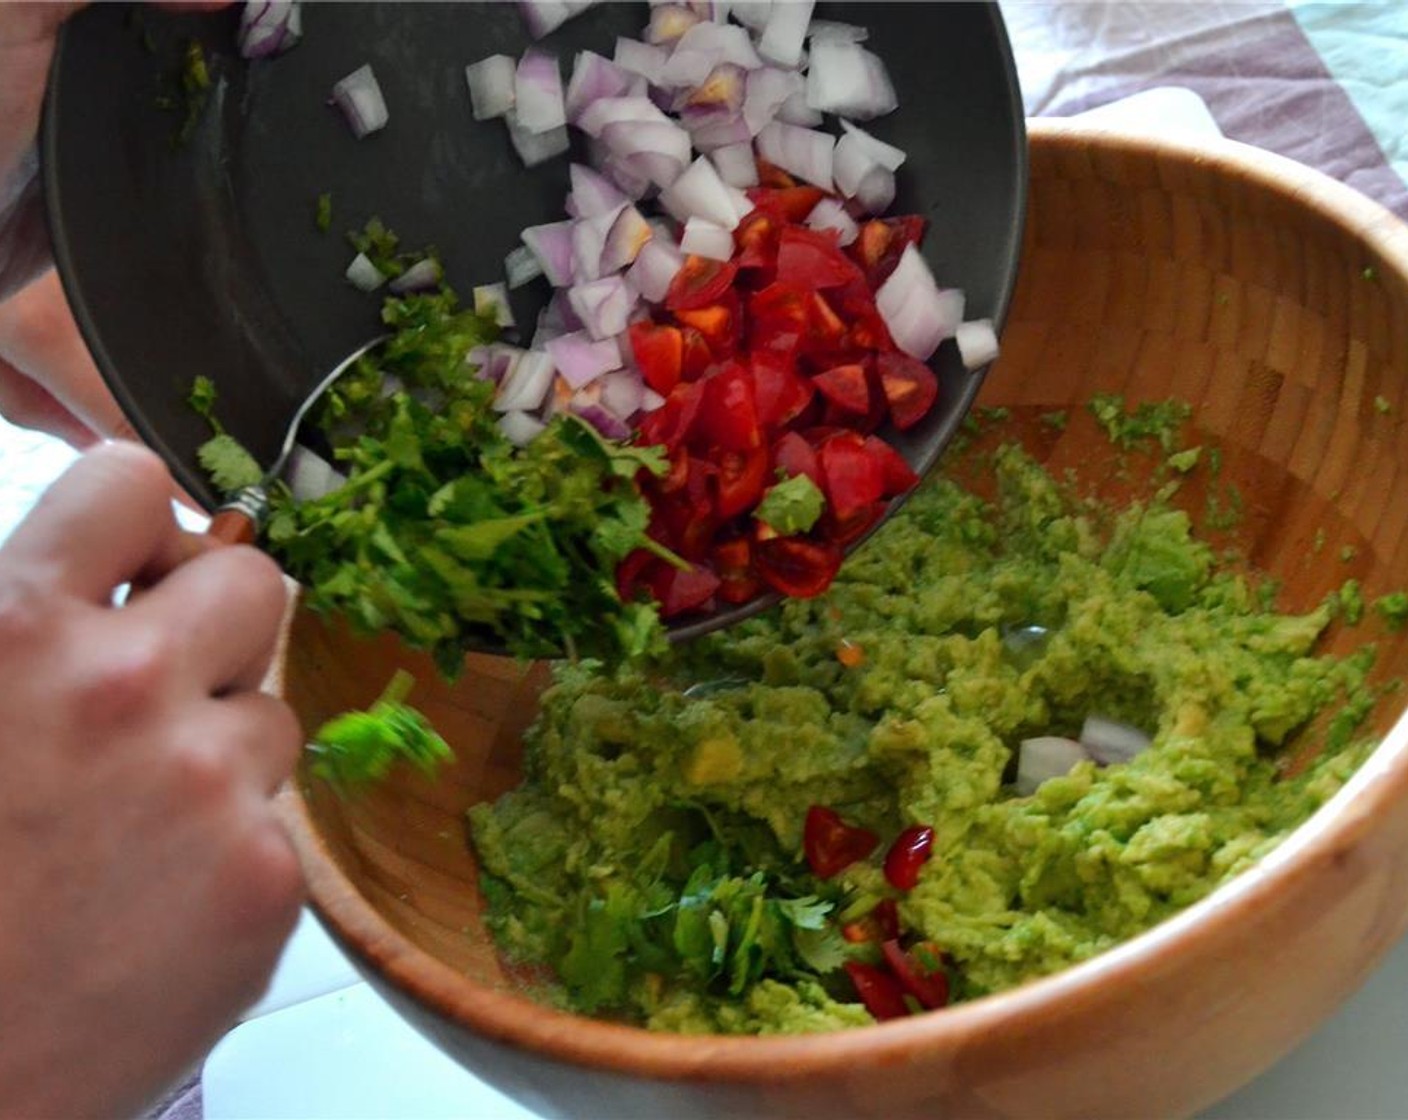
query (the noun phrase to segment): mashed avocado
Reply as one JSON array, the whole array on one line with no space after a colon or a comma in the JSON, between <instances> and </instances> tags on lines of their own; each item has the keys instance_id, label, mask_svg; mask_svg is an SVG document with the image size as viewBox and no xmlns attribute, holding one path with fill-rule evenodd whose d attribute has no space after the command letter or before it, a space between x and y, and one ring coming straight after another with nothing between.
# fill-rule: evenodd
<instances>
[{"instance_id":1,"label":"mashed avocado","mask_svg":"<svg viewBox=\"0 0 1408 1120\"><path fill-rule=\"evenodd\" d=\"M830 1029L870 1021L842 964L883 961L878 944L855 934L881 899L895 900L903 937L940 951L953 999L965 999L1011 987L1094 955L1170 916L1263 856L1339 787L1370 746L1354 734L1373 701L1365 681L1373 651L1338 660L1312 653L1339 600L1301 616L1269 612L1256 585L1193 536L1187 514L1157 501L1115 512L1080 502L1017 449L1004 447L994 458L999 496L990 504L937 476L845 566L831 592L681 648L668 663L607 676L587 664L561 668L527 744L525 785L470 814L492 929L509 958L551 965L562 985L548 996L572 1007L669 1030L765 1033ZM1092 712L1145 729L1153 744L1128 762L1102 768L1087 760L1022 798L1011 787L1019 743L1034 736L1075 736ZM804 860L804 824L811 806L824 806L880 838L875 853L823 881ZM932 854L911 891L894 890L880 868L887 845L912 824L933 828ZM1328 748L1293 776L1283 776L1279 749L1298 731L1297 748L1318 737Z\"/></svg>"}]
</instances>

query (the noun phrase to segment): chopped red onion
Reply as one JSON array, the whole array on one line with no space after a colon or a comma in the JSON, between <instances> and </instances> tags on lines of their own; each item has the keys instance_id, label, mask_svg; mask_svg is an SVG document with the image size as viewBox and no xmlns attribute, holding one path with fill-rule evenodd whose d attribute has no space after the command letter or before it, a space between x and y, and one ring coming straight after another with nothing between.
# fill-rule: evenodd
<instances>
[{"instance_id":1,"label":"chopped red onion","mask_svg":"<svg viewBox=\"0 0 1408 1120\"><path fill-rule=\"evenodd\" d=\"M342 487L348 480L346 475L336 470L334 466L315 452L301 445L295 445L289 458L284 477L294 497L300 501L314 501Z\"/></svg>"},{"instance_id":2,"label":"chopped red onion","mask_svg":"<svg viewBox=\"0 0 1408 1120\"><path fill-rule=\"evenodd\" d=\"M626 196L612 183L598 172L584 165L573 163L569 170L571 185L570 203L577 218L589 218L603 213L616 211L627 202Z\"/></svg>"},{"instance_id":3,"label":"chopped red onion","mask_svg":"<svg viewBox=\"0 0 1408 1120\"><path fill-rule=\"evenodd\" d=\"M360 139L384 127L389 119L389 113L381 90L370 63L358 68L335 84L332 91L332 100L344 114L355 136Z\"/></svg>"},{"instance_id":4,"label":"chopped red onion","mask_svg":"<svg viewBox=\"0 0 1408 1120\"><path fill-rule=\"evenodd\" d=\"M731 233L721 226L701 218L691 216L686 223L680 247L686 255L695 255L725 262L731 258L734 247Z\"/></svg>"},{"instance_id":5,"label":"chopped red onion","mask_svg":"<svg viewBox=\"0 0 1408 1120\"><path fill-rule=\"evenodd\" d=\"M505 258L505 271L509 287L514 290L544 274L542 266L534 252L524 244L512 250Z\"/></svg>"},{"instance_id":6,"label":"chopped red onion","mask_svg":"<svg viewBox=\"0 0 1408 1120\"><path fill-rule=\"evenodd\" d=\"M872 215L883 214L893 203L896 193L896 182L894 173L877 164L863 177L856 190L855 199L865 213Z\"/></svg>"},{"instance_id":7,"label":"chopped red onion","mask_svg":"<svg viewBox=\"0 0 1408 1120\"><path fill-rule=\"evenodd\" d=\"M814 43L821 41L838 41L856 43L868 41L868 28L840 22L821 19L811 20L808 30L808 38Z\"/></svg>"},{"instance_id":8,"label":"chopped red onion","mask_svg":"<svg viewBox=\"0 0 1408 1120\"><path fill-rule=\"evenodd\" d=\"M908 245L895 270L876 293L876 305L897 346L915 358L927 361L942 340L953 335L963 319L964 297L961 291L954 289L939 290L929 268L913 245Z\"/></svg>"},{"instance_id":9,"label":"chopped red onion","mask_svg":"<svg viewBox=\"0 0 1408 1120\"><path fill-rule=\"evenodd\" d=\"M1017 774L1015 785L1017 794L1030 797L1047 779L1063 776L1079 763L1088 757L1081 744L1072 740L1055 736L1041 736L1022 741L1019 748Z\"/></svg>"},{"instance_id":10,"label":"chopped red onion","mask_svg":"<svg viewBox=\"0 0 1408 1120\"><path fill-rule=\"evenodd\" d=\"M751 145L753 136L746 121L742 116L726 117L715 114L706 114L702 119L686 120L686 126L689 130L693 147L702 152L709 153L730 145L745 144Z\"/></svg>"},{"instance_id":11,"label":"chopped red onion","mask_svg":"<svg viewBox=\"0 0 1408 1120\"><path fill-rule=\"evenodd\" d=\"M626 207L624 201L614 210L576 221L572 228L573 270L573 282L580 282L598 279L602 276L601 257L607 236L618 215Z\"/></svg>"},{"instance_id":12,"label":"chopped red onion","mask_svg":"<svg viewBox=\"0 0 1408 1120\"><path fill-rule=\"evenodd\" d=\"M714 66L703 81L685 97L683 105L684 110L704 111L729 117L736 117L742 109L745 92L746 71L735 63L725 62Z\"/></svg>"},{"instance_id":13,"label":"chopped red onion","mask_svg":"<svg viewBox=\"0 0 1408 1120\"><path fill-rule=\"evenodd\" d=\"M624 206L616 217L604 241L600 263L602 275L609 275L627 268L635 261L641 250L654 236L654 230L634 206Z\"/></svg>"},{"instance_id":14,"label":"chopped red onion","mask_svg":"<svg viewBox=\"0 0 1408 1120\"><path fill-rule=\"evenodd\" d=\"M766 26L771 10L773 0L732 0L729 13L743 25L751 30L761 32Z\"/></svg>"},{"instance_id":15,"label":"chopped red onion","mask_svg":"<svg viewBox=\"0 0 1408 1120\"><path fill-rule=\"evenodd\" d=\"M782 106L792 96L804 93L804 81L798 73L769 67L748 71L742 115L747 125L751 136L756 136L762 128L773 120Z\"/></svg>"},{"instance_id":16,"label":"chopped red onion","mask_svg":"<svg viewBox=\"0 0 1408 1120\"><path fill-rule=\"evenodd\" d=\"M714 68L718 60L713 54L703 52L675 49L663 69L657 85L671 90L694 87L702 83Z\"/></svg>"},{"instance_id":17,"label":"chopped red onion","mask_svg":"<svg viewBox=\"0 0 1408 1120\"><path fill-rule=\"evenodd\" d=\"M821 112L813 109L807 102L804 88L789 96L778 109L775 119L784 123L805 127L815 127L823 124L823 116Z\"/></svg>"},{"instance_id":18,"label":"chopped red onion","mask_svg":"<svg viewBox=\"0 0 1408 1120\"><path fill-rule=\"evenodd\" d=\"M713 22L700 22L690 27L680 39L675 48L675 54L686 51L701 53L713 59L715 63L730 63L746 70L761 67L763 63L752 43L747 31L741 27Z\"/></svg>"},{"instance_id":19,"label":"chopped red onion","mask_svg":"<svg viewBox=\"0 0 1408 1120\"><path fill-rule=\"evenodd\" d=\"M565 95L566 119L575 124L583 111L591 104L600 99L625 96L631 85L631 75L614 63L591 51L582 51L576 56L572 76Z\"/></svg>"},{"instance_id":20,"label":"chopped red onion","mask_svg":"<svg viewBox=\"0 0 1408 1120\"><path fill-rule=\"evenodd\" d=\"M398 294L429 289L438 285L443 275L443 270L439 261L432 257L428 257L411 265L400 275L392 279L389 286L391 291Z\"/></svg>"},{"instance_id":21,"label":"chopped red onion","mask_svg":"<svg viewBox=\"0 0 1408 1120\"><path fill-rule=\"evenodd\" d=\"M297 0L249 0L242 11L237 41L241 56L250 59L273 57L283 53L297 44L301 37L301 8Z\"/></svg>"},{"instance_id":22,"label":"chopped red onion","mask_svg":"<svg viewBox=\"0 0 1408 1120\"><path fill-rule=\"evenodd\" d=\"M841 146L846 144L859 146L871 160L891 171L897 171L907 157L903 150L878 139L868 132L844 119L840 122L844 132L837 144L839 159Z\"/></svg>"},{"instance_id":23,"label":"chopped red onion","mask_svg":"<svg viewBox=\"0 0 1408 1120\"><path fill-rule=\"evenodd\" d=\"M690 161L691 147L689 133L672 122L641 121L637 122L618 122L605 126L601 137L612 154L620 158L624 166L633 173L644 175L659 186L668 187L678 178Z\"/></svg>"},{"instance_id":24,"label":"chopped red onion","mask_svg":"<svg viewBox=\"0 0 1408 1120\"><path fill-rule=\"evenodd\" d=\"M476 375L479 379L501 382L504 377L515 365L524 351L520 348L495 343L473 348L466 357L466 364L478 367Z\"/></svg>"},{"instance_id":25,"label":"chopped red onion","mask_svg":"<svg viewBox=\"0 0 1408 1120\"><path fill-rule=\"evenodd\" d=\"M839 139L835 148L833 162L833 174L836 188L843 196L850 198L855 196L864 177L875 168L883 169L863 142L854 139L849 133Z\"/></svg>"},{"instance_id":26,"label":"chopped red onion","mask_svg":"<svg viewBox=\"0 0 1408 1120\"><path fill-rule=\"evenodd\" d=\"M955 332L954 338L965 368L971 370L986 365L997 358L999 354L999 343L992 321L988 319L979 319L961 323ZM1087 740L1083 731L1082 742Z\"/></svg>"},{"instance_id":27,"label":"chopped red onion","mask_svg":"<svg viewBox=\"0 0 1408 1120\"><path fill-rule=\"evenodd\" d=\"M1127 762L1148 748L1152 741L1150 736L1138 727L1091 714L1085 719L1080 735L1080 744L1097 763L1104 765Z\"/></svg>"},{"instance_id":28,"label":"chopped red onion","mask_svg":"<svg viewBox=\"0 0 1408 1120\"><path fill-rule=\"evenodd\" d=\"M665 397L647 386L643 390L640 412L645 413L653 412L664 405Z\"/></svg>"},{"instance_id":29,"label":"chopped red onion","mask_svg":"<svg viewBox=\"0 0 1408 1120\"><path fill-rule=\"evenodd\" d=\"M554 292L539 320L545 322L552 328L555 334L561 334L582 330L583 323L571 305L568 290L562 287Z\"/></svg>"},{"instance_id":30,"label":"chopped red onion","mask_svg":"<svg viewBox=\"0 0 1408 1120\"><path fill-rule=\"evenodd\" d=\"M533 252L550 284L556 287L564 287L572 282L572 221L563 221L526 228L521 235L525 244Z\"/></svg>"},{"instance_id":31,"label":"chopped red onion","mask_svg":"<svg viewBox=\"0 0 1408 1120\"><path fill-rule=\"evenodd\" d=\"M652 84L659 84L660 75L669 57L668 49L627 38L617 38L615 47L614 60L618 67L644 77Z\"/></svg>"},{"instance_id":32,"label":"chopped red onion","mask_svg":"<svg viewBox=\"0 0 1408 1120\"><path fill-rule=\"evenodd\" d=\"M601 404L619 417L628 420L640 410L643 400L645 386L639 373L628 368L605 373L599 380Z\"/></svg>"},{"instance_id":33,"label":"chopped red onion","mask_svg":"<svg viewBox=\"0 0 1408 1120\"><path fill-rule=\"evenodd\" d=\"M685 221L698 217L729 232L737 227L741 216L736 211L735 200L713 165L706 157L701 156L667 189L660 196L661 205L678 220Z\"/></svg>"},{"instance_id":34,"label":"chopped red onion","mask_svg":"<svg viewBox=\"0 0 1408 1120\"><path fill-rule=\"evenodd\" d=\"M559 373L573 389L580 389L605 373L620 368L621 354L616 338L593 340L585 330L555 337L546 343L546 349Z\"/></svg>"},{"instance_id":35,"label":"chopped red onion","mask_svg":"<svg viewBox=\"0 0 1408 1120\"><path fill-rule=\"evenodd\" d=\"M576 13L573 6L563 0L519 0L519 9L531 36L536 39L541 38L559 27Z\"/></svg>"},{"instance_id":36,"label":"chopped red onion","mask_svg":"<svg viewBox=\"0 0 1408 1120\"><path fill-rule=\"evenodd\" d=\"M386 277L371 261L364 253L358 253L349 265L345 273L346 280L363 292L372 292L385 283Z\"/></svg>"},{"instance_id":37,"label":"chopped red onion","mask_svg":"<svg viewBox=\"0 0 1408 1120\"><path fill-rule=\"evenodd\" d=\"M534 167L568 151L571 146L566 125L544 132L535 132L522 128L518 123L515 110L510 110L505 116L511 142L525 167Z\"/></svg>"},{"instance_id":38,"label":"chopped red onion","mask_svg":"<svg viewBox=\"0 0 1408 1120\"><path fill-rule=\"evenodd\" d=\"M746 188L755 186L759 183L755 156L750 143L737 143L714 149L709 156L713 163L721 180L726 184L735 188Z\"/></svg>"},{"instance_id":39,"label":"chopped red onion","mask_svg":"<svg viewBox=\"0 0 1408 1120\"><path fill-rule=\"evenodd\" d=\"M807 104L817 111L834 113L854 119L870 119L893 111L898 103L892 83L879 57L856 43L834 39L813 41L807 80Z\"/></svg>"},{"instance_id":40,"label":"chopped red onion","mask_svg":"<svg viewBox=\"0 0 1408 1120\"><path fill-rule=\"evenodd\" d=\"M807 224L810 228L818 230L833 230L838 234L838 246L844 247L852 243L858 236L859 227L840 201L834 198L826 197L819 201L807 218Z\"/></svg>"},{"instance_id":41,"label":"chopped red onion","mask_svg":"<svg viewBox=\"0 0 1408 1120\"><path fill-rule=\"evenodd\" d=\"M628 280L645 299L657 303L663 301L671 283L683 264L683 256L675 245L665 238L657 236L643 246L635 262L627 273Z\"/></svg>"},{"instance_id":42,"label":"chopped red onion","mask_svg":"<svg viewBox=\"0 0 1408 1120\"><path fill-rule=\"evenodd\" d=\"M625 163L620 157L609 155L604 160L603 169L610 179L632 200L640 200L654 187L649 177L636 171Z\"/></svg>"},{"instance_id":43,"label":"chopped red onion","mask_svg":"<svg viewBox=\"0 0 1408 1120\"><path fill-rule=\"evenodd\" d=\"M486 120L502 116L514 107L517 63L509 55L497 54L485 58L466 67L466 78L471 100L474 120Z\"/></svg>"},{"instance_id":44,"label":"chopped red onion","mask_svg":"<svg viewBox=\"0 0 1408 1120\"><path fill-rule=\"evenodd\" d=\"M530 411L540 406L547 395L554 377L554 368L549 354L539 351L524 351L503 378L492 406L495 411L506 412L517 410Z\"/></svg>"},{"instance_id":45,"label":"chopped red onion","mask_svg":"<svg viewBox=\"0 0 1408 1120\"><path fill-rule=\"evenodd\" d=\"M784 67L798 67L801 63L804 43L814 4L812 0L783 0L772 4L758 42L758 51L765 58Z\"/></svg>"},{"instance_id":46,"label":"chopped red onion","mask_svg":"<svg viewBox=\"0 0 1408 1120\"><path fill-rule=\"evenodd\" d=\"M786 171L825 190L831 190L834 138L827 133L774 121L764 127L757 137L758 152L765 159Z\"/></svg>"},{"instance_id":47,"label":"chopped red onion","mask_svg":"<svg viewBox=\"0 0 1408 1120\"><path fill-rule=\"evenodd\" d=\"M686 7L671 3L656 6L652 8L650 21L645 36L647 42L654 45L675 44L689 28L700 22L699 16Z\"/></svg>"},{"instance_id":48,"label":"chopped red onion","mask_svg":"<svg viewBox=\"0 0 1408 1120\"><path fill-rule=\"evenodd\" d=\"M515 102L512 113L518 127L532 134L549 133L564 126L567 120L561 79L556 56L530 48L519 61L515 77Z\"/></svg>"},{"instance_id":49,"label":"chopped red onion","mask_svg":"<svg viewBox=\"0 0 1408 1120\"><path fill-rule=\"evenodd\" d=\"M488 285L474 286L472 293L474 311L478 316L491 318L499 328L510 328L517 325L508 297L508 286L501 282Z\"/></svg>"},{"instance_id":50,"label":"chopped red onion","mask_svg":"<svg viewBox=\"0 0 1408 1120\"><path fill-rule=\"evenodd\" d=\"M524 447L544 431L546 427L545 423L524 411L515 410L506 412L500 417L497 426L506 439L516 447Z\"/></svg>"},{"instance_id":51,"label":"chopped red onion","mask_svg":"<svg viewBox=\"0 0 1408 1120\"><path fill-rule=\"evenodd\" d=\"M608 125L620 122L647 122L673 124L665 114L647 98L629 97L602 98L584 109L579 118L574 122L579 129L593 137L600 137Z\"/></svg>"},{"instance_id":52,"label":"chopped red onion","mask_svg":"<svg viewBox=\"0 0 1408 1120\"><path fill-rule=\"evenodd\" d=\"M620 276L613 276L572 286L567 292L571 305L591 337L598 340L611 338L626 329L630 313L636 302L636 294Z\"/></svg>"},{"instance_id":53,"label":"chopped red onion","mask_svg":"<svg viewBox=\"0 0 1408 1120\"><path fill-rule=\"evenodd\" d=\"M590 393L593 385L573 396L570 407L572 412L597 430L603 437L613 440L624 440L630 437L631 431L630 426L621 418L599 403L599 395Z\"/></svg>"}]
</instances>

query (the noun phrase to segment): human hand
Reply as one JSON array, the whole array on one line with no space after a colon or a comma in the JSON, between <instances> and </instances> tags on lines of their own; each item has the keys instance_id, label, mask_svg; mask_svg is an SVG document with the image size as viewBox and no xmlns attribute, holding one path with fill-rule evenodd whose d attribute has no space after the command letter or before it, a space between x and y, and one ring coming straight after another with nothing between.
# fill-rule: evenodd
<instances>
[{"instance_id":1,"label":"human hand","mask_svg":"<svg viewBox=\"0 0 1408 1120\"><path fill-rule=\"evenodd\" d=\"M252 548L208 548L191 560L192 540L171 519L169 477L157 458L134 445L112 444L90 452L56 483L0 552L0 860L5 868L0 915L0 1116L132 1115L199 1058L261 990L299 909L301 881L294 853L274 814L271 796L290 769L303 738L295 717L282 702L257 690L272 653L285 600L277 566ZM123 608L112 607L113 589L131 580L149 589Z\"/></svg>"}]
</instances>

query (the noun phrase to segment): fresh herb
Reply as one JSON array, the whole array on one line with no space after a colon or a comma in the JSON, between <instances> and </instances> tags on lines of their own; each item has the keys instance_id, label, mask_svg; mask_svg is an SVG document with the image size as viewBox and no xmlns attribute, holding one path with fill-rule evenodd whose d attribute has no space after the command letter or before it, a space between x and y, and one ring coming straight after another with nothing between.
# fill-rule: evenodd
<instances>
[{"instance_id":1,"label":"fresh herb","mask_svg":"<svg viewBox=\"0 0 1408 1120\"><path fill-rule=\"evenodd\" d=\"M775 484L767 490L755 513L756 518L783 535L792 535L809 531L821 516L826 501L821 491L807 475L797 475Z\"/></svg>"},{"instance_id":2,"label":"fresh herb","mask_svg":"<svg viewBox=\"0 0 1408 1120\"><path fill-rule=\"evenodd\" d=\"M1179 429L1191 414L1191 407L1185 402L1170 400L1140 404L1131 411L1127 410L1123 398L1116 394L1096 394L1089 403L1088 408L1114 445L1121 448L1130 449L1143 442L1155 439L1166 452L1172 452Z\"/></svg>"},{"instance_id":3,"label":"fresh herb","mask_svg":"<svg viewBox=\"0 0 1408 1120\"><path fill-rule=\"evenodd\" d=\"M369 710L344 713L325 723L312 738L309 748L316 756L312 769L315 774L344 790L362 787L384 777L396 762L405 761L427 774L433 774L441 764L453 758L452 750L434 730L422 714L407 705L405 700L414 684L414 677L399 669Z\"/></svg>"},{"instance_id":4,"label":"fresh herb","mask_svg":"<svg viewBox=\"0 0 1408 1120\"><path fill-rule=\"evenodd\" d=\"M190 39L183 45L180 63L167 80L168 91L157 96L158 107L178 115L182 119L171 139L173 147L180 147L189 142L207 105L212 82L210 67L202 44L197 39Z\"/></svg>"},{"instance_id":5,"label":"fresh herb","mask_svg":"<svg viewBox=\"0 0 1408 1120\"><path fill-rule=\"evenodd\" d=\"M385 226L379 217L372 216L361 230L348 233L348 240L356 251L366 256L376 269L388 278L393 279L401 275L412 266L426 259L438 260L437 251L432 247L427 247L419 251L403 252L399 250L400 242L399 236Z\"/></svg>"},{"instance_id":6,"label":"fresh herb","mask_svg":"<svg viewBox=\"0 0 1408 1120\"><path fill-rule=\"evenodd\" d=\"M188 397L188 402L196 413L206 420L215 434L222 434L225 430L214 413L218 393L212 380L204 375L197 375L193 380Z\"/></svg>"},{"instance_id":7,"label":"fresh herb","mask_svg":"<svg viewBox=\"0 0 1408 1120\"><path fill-rule=\"evenodd\" d=\"M246 487L260 484L265 472L244 447L228 434L219 433L199 447L197 453L198 460L216 488L222 492L228 494Z\"/></svg>"},{"instance_id":8,"label":"fresh herb","mask_svg":"<svg viewBox=\"0 0 1408 1120\"><path fill-rule=\"evenodd\" d=\"M1339 588L1337 596L1345 621L1352 626L1361 621L1365 605L1359 580L1349 579Z\"/></svg>"},{"instance_id":9,"label":"fresh herb","mask_svg":"<svg viewBox=\"0 0 1408 1120\"><path fill-rule=\"evenodd\" d=\"M1391 629L1400 631L1408 621L1408 593L1398 591L1381 596L1375 603L1375 608Z\"/></svg>"},{"instance_id":10,"label":"fresh herb","mask_svg":"<svg viewBox=\"0 0 1408 1120\"><path fill-rule=\"evenodd\" d=\"M324 192L318 196L315 207L315 225L319 231L326 232L330 229L333 219L333 206L331 193Z\"/></svg>"},{"instance_id":11,"label":"fresh herb","mask_svg":"<svg viewBox=\"0 0 1408 1120\"><path fill-rule=\"evenodd\" d=\"M1342 563L1349 563L1355 560L1358 554L1357 549L1351 545L1347 545L1341 548L1339 556Z\"/></svg>"},{"instance_id":12,"label":"fresh herb","mask_svg":"<svg viewBox=\"0 0 1408 1120\"><path fill-rule=\"evenodd\" d=\"M1069 415L1065 410L1056 410L1050 412L1042 413L1039 418L1042 424L1057 432L1063 432L1068 425Z\"/></svg>"},{"instance_id":13,"label":"fresh herb","mask_svg":"<svg viewBox=\"0 0 1408 1120\"><path fill-rule=\"evenodd\" d=\"M1382 415L1387 415L1391 413L1392 409L1392 404L1384 395L1376 395L1373 401L1373 406L1376 412Z\"/></svg>"},{"instance_id":14,"label":"fresh herb","mask_svg":"<svg viewBox=\"0 0 1408 1120\"><path fill-rule=\"evenodd\" d=\"M1179 473L1186 474L1192 471L1196 466L1201 456L1202 448L1197 445L1169 455L1166 460L1168 466Z\"/></svg>"},{"instance_id":15,"label":"fresh herb","mask_svg":"<svg viewBox=\"0 0 1408 1120\"><path fill-rule=\"evenodd\" d=\"M1378 280L1378 274L1376 269L1372 266L1368 266L1363 269L1362 276L1364 280L1372 282Z\"/></svg>"}]
</instances>

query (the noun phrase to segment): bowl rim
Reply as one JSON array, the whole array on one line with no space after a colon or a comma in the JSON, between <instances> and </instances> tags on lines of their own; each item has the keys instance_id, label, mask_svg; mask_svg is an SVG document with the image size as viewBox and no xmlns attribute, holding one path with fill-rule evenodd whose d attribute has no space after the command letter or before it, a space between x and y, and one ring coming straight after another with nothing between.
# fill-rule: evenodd
<instances>
[{"instance_id":1,"label":"bowl rim","mask_svg":"<svg viewBox=\"0 0 1408 1120\"><path fill-rule=\"evenodd\" d=\"M522 996L480 985L418 947L388 923L361 894L334 859L294 781L286 784L277 802L307 878L311 905L331 934L363 968L439 1016L481 1036L555 1060L597 1071L661 1080L776 1085L811 1079L857 1063L884 1065L907 1061L919 1050L955 1052L1004 1024L1061 1016L1119 996L1159 961L1190 954L1262 909L1281 892L1362 842L1376 817L1392 803L1408 798L1408 716L1405 712L1344 786L1263 859L1178 914L1105 952L1045 978L931 1014L827 1033L790 1036L684 1036L651 1031L552 1009ZM1056 152L1096 146L1112 154L1134 154L1157 165L1187 161L1225 171L1255 187L1291 198L1364 242L1369 253L1408 283L1408 225L1357 191L1295 161L1231 140L1191 141L1136 136L1108 127L1058 120L1029 120L1030 144Z\"/></svg>"}]
</instances>

